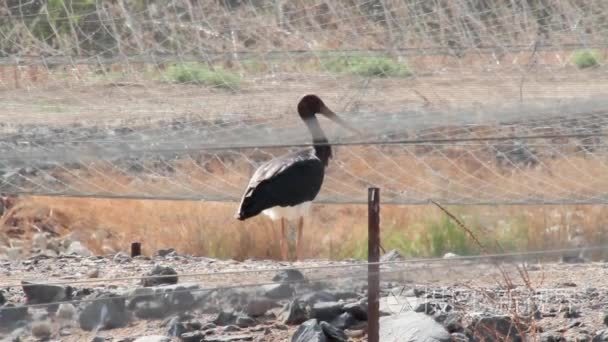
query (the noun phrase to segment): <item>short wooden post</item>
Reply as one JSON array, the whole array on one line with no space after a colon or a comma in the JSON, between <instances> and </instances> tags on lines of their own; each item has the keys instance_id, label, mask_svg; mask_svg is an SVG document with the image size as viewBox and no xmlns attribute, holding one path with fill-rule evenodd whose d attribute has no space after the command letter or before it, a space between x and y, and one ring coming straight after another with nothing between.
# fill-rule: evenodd
<instances>
[{"instance_id":1,"label":"short wooden post","mask_svg":"<svg viewBox=\"0 0 608 342\"><path fill-rule=\"evenodd\" d=\"M379 226L380 216L380 192L379 188L369 188L368 193L368 282L368 342L379 342L379 301L380 279L379 269L380 249L380 230Z\"/></svg>"},{"instance_id":2,"label":"short wooden post","mask_svg":"<svg viewBox=\"0 0 608 342\"><path fill-rule=\"evenodd\" d=\"M141 243L139 242L133 242L131 245L131 257L141 256Z\"/></svg>"}]
</instances>

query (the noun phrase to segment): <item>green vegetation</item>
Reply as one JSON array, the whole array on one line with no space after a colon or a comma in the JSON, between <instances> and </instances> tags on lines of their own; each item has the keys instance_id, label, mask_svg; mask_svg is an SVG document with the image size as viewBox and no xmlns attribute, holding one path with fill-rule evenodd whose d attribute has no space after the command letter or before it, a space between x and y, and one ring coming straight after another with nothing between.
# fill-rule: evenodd
<instances>
[{"instance_id":1,"label":"green vegetation","mask_svg":"<svg viewBox=\"0 0 608 342\"><path fill-rule=\"evenodd\" d=\"M382 229L382 246L386 251L395 249L408 257L441 257L447 253L455 253L459 255L476 255L482 253L480 246L460 227L448 217L442 217L441 219L420 223L408 228L389 226ZM466 222L468 226L476 237L490 253L511 252L525 250L528 246L528 226L525 221L516 218L503 226L494 228L491 234L484 233L480 225L474 222ZM357 236L345 241L333 258L346 258L367 259L367 236Z\"/></svg>"},{"instance_id":2,"label":"green vegetation","mask_svg":"<svg viewBox=\"0 0 608 342\"><path fill-rule=\"evenodd\" d=\"M398 62L386 57L342 57L338 58L333 58L322 62L322 67L326 70L337 73L344 73L362 76L365 77L404 77L411 76L412 74L409 68L405 64Z\"/></svg>"},{"instance_id":3,"label":"green vegetation","mask_svg":"<svg viewBox=\"0 0 608 342\"><path fill-rule=\"evenodd\" d=\"M600 55L597 50L591 50L588 49L584 50L579 50L575 51L572 57L572 62L580 69L589 68L594 67L599 65Z\"/></svg>"},{"instance_id":4,"label":"green vegetation","mask_svg":"<svg viewBox=\"0 0 608 342\"><path fill-rule=\"evenodd\" d=\"M226 89L236 89L239 87L241 79L239 75L224 69L216 67L212 69L200 63L183 63L170 66L165 73L164 77L169 81L175 83L180 83L204 85L209 86Z\"/></svg>"}]
</instances>

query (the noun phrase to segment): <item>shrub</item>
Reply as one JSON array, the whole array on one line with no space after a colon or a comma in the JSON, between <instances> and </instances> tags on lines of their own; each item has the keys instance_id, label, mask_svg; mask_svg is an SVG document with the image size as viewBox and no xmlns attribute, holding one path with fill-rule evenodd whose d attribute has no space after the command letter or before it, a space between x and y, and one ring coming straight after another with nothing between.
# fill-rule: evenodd
<instances>
[{"instance_id":1,"label":"shrub","mask_svg":"<svg viewBox=\"0 0 608 342\"><path fill-rule=\"evenodd\" d=\"M368 77L405 77L413 75L407 66L407 65L398 62L386 57L342 57L330 59L322 63L323 66L326 70L337 73L345 73Z\"/></svg>"},{"instance_id":2,"label":"shrub","mask_svg":"<svg viewBox=\"0 0 608 342\"><path fill-rule=\"evenodd\" d=\"M197 63L183 63L170 66L165 73L165 78L171 82L176 83L196 84L228 89L235 89L239 87L241 79L239 75L221 68L217 68L211 69L204 65Z\"/></svg>"},{"instance_id":3,"label":"shrub","mask_svg":"<svg viewBox=\"0 0 608 342\"><path fill-rule=\"evenodd\" d=\"M594 67L599 65L599 55L598 51L594 50L579 50L574 52L572 59L573 63L580 69Z\"/></svg>"}]
</instances>

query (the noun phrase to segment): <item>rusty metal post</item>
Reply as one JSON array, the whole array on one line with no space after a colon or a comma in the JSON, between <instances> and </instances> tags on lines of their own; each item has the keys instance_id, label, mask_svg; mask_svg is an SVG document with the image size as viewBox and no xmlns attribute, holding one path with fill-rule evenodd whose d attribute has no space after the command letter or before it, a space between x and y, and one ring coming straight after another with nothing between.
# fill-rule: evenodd
<instances>
[{"instance_id":1,"label":"rusty metal post","mask_svg":"<svg viewBox=\"0 0 608 342\"><path fill-rule=\"evenodd\" d=\"M131 245L131 257L141 256L141 243L139 242L133 242Z\"/></svg>"},{"instance_id":2,"label":"rusty metal post","mask_svg":"<svg viewBox=\"0 0 608 342\"><path fill-rule=\"evenodd\" d=\"M379 188L369 188L368 193L368 284L368 342L379 342L379 301L380 279L379 269L380 249L380 230L379 226L380 218L380 192Z\"/></svg>"}]
</instances>

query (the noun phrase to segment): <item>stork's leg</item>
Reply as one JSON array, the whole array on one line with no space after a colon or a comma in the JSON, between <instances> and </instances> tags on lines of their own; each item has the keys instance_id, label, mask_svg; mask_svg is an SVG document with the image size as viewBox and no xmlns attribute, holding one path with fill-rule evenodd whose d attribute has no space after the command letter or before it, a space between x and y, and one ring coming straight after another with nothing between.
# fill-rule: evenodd
<instances>
[{"instance_id":1,"label":"stork's leg","mask_svg":"<svg viewBox=\"0 0 608 342\"><path fill-rule=\"evenodd\" d=\"M297 229L296 248L296 260L297 260L301 259L302 255L301 254L301 245L303 233L303 227L304 221L303 217L300 217L298 221Z\"/></svg>"},{"instance_id":2,"label":"stork's leg","mask_svg":"<svg viewBox=\"0 0 608 342\"><path fill-rule=\"evenodd\" d=\"M281 217L281 232L280 245L281 259L286 261L288 254L287 238L286 234L285 219Z\"/></svg>"}]
</instances>

